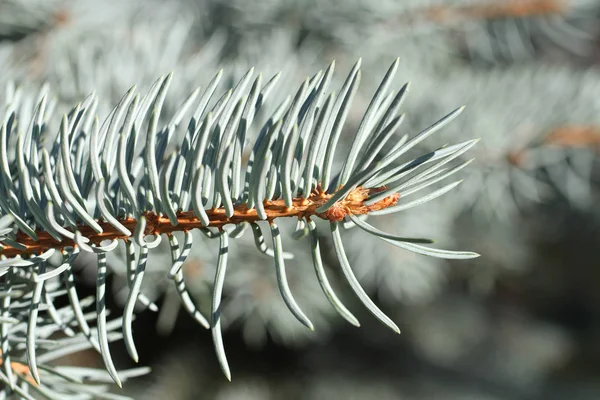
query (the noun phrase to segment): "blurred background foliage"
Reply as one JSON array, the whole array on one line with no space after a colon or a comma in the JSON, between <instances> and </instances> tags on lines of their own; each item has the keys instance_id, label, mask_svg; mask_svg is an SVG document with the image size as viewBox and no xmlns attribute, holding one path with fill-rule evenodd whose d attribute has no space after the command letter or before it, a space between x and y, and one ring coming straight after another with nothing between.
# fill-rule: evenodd
<instances>
[{"instance_id":1,"label":"blurred background foliage","mask_svg":"<svg viewBox=\"0 0 600 400\"><path fill-rule=\"evenodd\" d=\"M307 76L335 59L338 71L347 71L359 56L363 59L363 80L340 145L348 147L368 101L393 58L400 56L398 85L411 81L402 132L413 134L461 104L468 105L463 115L426 144L428 149L477 137L483 138L471 153L477 159L462 173L466 181L446 196L396 217L372 219L390 233L434 237L443 246L480 252L482 258L454 263L401 251L351 230L343 238L360 282L402 329L400 338L378 324L340 284L344 300L363 324L361 330L350 326L333 312L311 271L309 248L299 241L288 271L291 289L316 325L315 333L307 330L289 314L278 292L270 261L254 251L248 234L233 245L231 268L226 281L224 303L227 351L233 370L232 384L221 376L208 333L180 309L176 292L165 283L170 257L166 247L152 250L143 292L158 303L160 311L139 313L135 328L142 364L152 366L152 375L126 383L125 393L139 399L490 399L600 399L600 209L598 205L598 153L600 142L600 2L596 0L384 0L378 1L208 0L138 1L0 0L0 85L13 82L33 89L47 81L63 109L95 90L101 100L97 111L105 115L133 83L144 89L164 72L176 72L164 107L173 111L196 85L204 85L222 67L232 82L252 66L267 76L282 70L281 98ZM216 252L199 238L184 268L189 287L202 311L208 306ZM92 293L95 270L80 256L79 289ZM124 276L112 274L114 311L123 303ZM64 361L72 365L102 365L91 350ZM340 279L330 240L324 237L325 261ZM129 366L123 345L114 348L121 367Z\"/></svg>"}]
</instances>

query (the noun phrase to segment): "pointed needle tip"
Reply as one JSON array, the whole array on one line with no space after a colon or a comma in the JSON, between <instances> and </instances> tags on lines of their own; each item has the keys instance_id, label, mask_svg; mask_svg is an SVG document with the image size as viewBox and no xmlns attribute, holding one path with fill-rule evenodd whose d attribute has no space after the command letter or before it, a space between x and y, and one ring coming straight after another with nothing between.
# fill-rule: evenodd
<instances>
[{"instance_id":1,"label":"pointed needle tip","mask_svg":"<svg viewBox=\"0 0 600 400\"><path fill-rule=\"evenodd\" d=\"M223 371L224 374L226 378L230 383L231 381L231 374L229 369L227 369Z\"/></svg>"}]
</instances>

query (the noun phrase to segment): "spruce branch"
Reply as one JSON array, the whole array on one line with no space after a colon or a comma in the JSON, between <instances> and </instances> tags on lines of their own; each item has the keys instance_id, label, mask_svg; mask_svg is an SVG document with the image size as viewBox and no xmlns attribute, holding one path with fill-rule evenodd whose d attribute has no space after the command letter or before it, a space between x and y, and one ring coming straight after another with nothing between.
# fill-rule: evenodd
<instances>
[{"instance_id":1,"label":"spruce branch","mask_svg":"<svg viewBox=\"0 0 600 400\"><path fill-rule=\"evenodd\" d=\"M319 186L307 197L297 197L293 199L291 207L286 206L283 199L265 200L263 206L267 216L266 220L271 221L277 218L292 217L309 221L312 216L331 221L341 221L345 218L357 215L364 215L396 205L400 195L395 192L372 204L366 204L367 200L376 193L386 190L385 185L377 188L366 189L361 187L354 188L344 199L338 201L324 212L317 212L318 208L324 205L333 195L324 192ZM176 213L176 222L175 226L167 216L160 216L153 212L147 210L143 215L146 220L146 224L143 234L157 236L164 234L170 235L174 232L179 231L187 232L194 229L221 228L229 224L238 225L246 223L254 223L262 220L255 209L249 209L246 204L239 204L234 207L232 216L228 216L224 207L205 210L208 220L207 226L191 211L184 212L180 211ZM43 253L49 249L60 250L78 247L77 241L68 239L56 240L47 232L41 231L36 233L36 240L21 232L17 233L15 241L19 244L3 246L1 254L9 258L18 256L25 257ZM87 239L87 245L98 245L102 242L108 240L127 240L131 237L118 230L110 222L96 221L102 232L98 233L90 226L81 224L75 228L83 238ZM137 229L138 222L135 218L116 219L118 224L132 233Z\"/></svg>"},{"instance_id":2,"label":"spruce branch","mask_svg":"<svg viewBox=\"0 0 600 400\"><path fill-rule=\"evenodd\" d=\"M102 356L109 375L120 387L121 381L108 347L111 340L106 304L107 257L123 240L127 249L124 264L129 288L122 321L122 336L132 360L139 361L133 331L134 308L138 302L155 309L141 289L151 249L160 245L164 236L168 237L172 264L166 274L174 282L185 309L202 325L211 329L219 364L227 378L231 378L221 332L221 300L228 267L229 239L240 237L250 225L258 251L273 257L279 291L292 316L312 330L314 325L293 296L287 277L282 235L276 220L290 216L298 221L295 238L309 237L315 271L325 295L342 317L355 325L359 325L329 285L321 260L314 219L327 219L338 259L353 291L373 315L399 334L399 327L377 307L362 288L349 263L339 232L349 223L387 243L415 253L449 259L475 258L477 253L429 248L432 240L393 235L377 229L362 219L372 214L398 212L434 199L458 185L458 181L403 204L398 203L405 197L421 192L462 169L468 161L450 168L446 166L474 146L477 139L442 147L402 163L399 159L461 114L462 106L415 135L393 139L403 119L398 113L408 87L396 92L390 91L399 61L393 62L366 110L351 147L339 171L334 169L339 140L361 78L359 59L337 93L329 90L336 63L305 80L293 97L284 100L257 130L254 123L278 82L279 74L263 84L262 76L251 69L231 88L217 97L222 72L215 75L205 90L195 89L169 120L161 113L172 75L161 76L144 96L131 87L101 125L96 113L98 98L92 94L57 121L52 118L53 103L45 88L39 95L31 118L21 119L22 96L11 92L0 130L0 272L9 288L15 273L23 273L31 295L27 320L26 361L37 386L42 380L36 354L40 303L46 304L54 325L68 336L83 335ZM196 229L219 242L210 317L202 316L185 287L181 271L194 243L190 231ZM88 325L73 284L72 263L81 252L96 254L97 264L95 329ZM64 278L77 332L53 310L48 287L57 284ZM260 222L269 222L273 248L266 245ZM52 269L51 257L62 254L62 261ZM173 233L182 231L185 236L182 247ZM58 122L56 135L49 128ZM380 143L393 143L390 149ZM252 135L257 139L249 146Z\"/></svg>"}]
</instances>

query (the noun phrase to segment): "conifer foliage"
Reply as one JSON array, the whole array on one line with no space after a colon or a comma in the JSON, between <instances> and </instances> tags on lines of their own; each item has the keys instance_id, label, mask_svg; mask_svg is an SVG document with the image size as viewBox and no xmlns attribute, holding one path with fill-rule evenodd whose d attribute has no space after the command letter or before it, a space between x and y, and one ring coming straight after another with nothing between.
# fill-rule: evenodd
<instances>
[{"instance_id":1,"label":"conifer foliage","mask_svg":"<svg viewBox=\"0 0 600 400\"><path fill-rule=\"evenodd\" d=\"M368 106L340 169L335 167L339 139L361 78L360 59L337 91L330 89L335 63L306 80L270 113L264 124L256 127L255 118L278 88L279 74L265 81L251 69L231 88L221 93L217 89L224 73L216 74L205 89L195 89L172 116L162 115L162 106L172 78L171 74L159 78L145 94L131 88L102 122L96 114L98 98L93 94L59 118L56 131L50 128L58 117L48 88L41 89L28 120L22 91L10 87L0 133L1 212L0 265L3 282L2 344L5 372L1 377L9 387L21 382L42 390L45 380L57 379L57 372L42 364L45 329L61 330L65 335L85 341L100 352L110 377L120 386L123 382L112 361L109 345L120 328L129 356L138 361L132 326L136 304L157 307L140 291L150 251L166 239L171 249L172 263L164 278L173 280L185 309L201 324L211 330L217 357L225 376L231 378L221 333L221 299L228 266L229 241L245 234L254 235L256 250L272 257L278 288L290 312L311 331L315 327L295 299L286 279L285 260L291 256L284 249L278 220L291 217L298 221L293 237L310 240L315 273L325 296L342 317L357 327L359 323L332 290L321 258L317 221L326 220L342 271L353 291L374 316L399 334L398 326L376 306L361 287L346 256L341 233L345 222L396 247L433 257L456 259L477 257L476 253L436 249L428 239L403 237L384 232L365 222L365 217L399 212L432 200L457 186L461 181L449 183L433 191L422 191L463 169L471 161L453 162L475 145L476 139L446 146L411 159L402 156L457 117L464 109L458 108L415 135L397 134L404 116L399 113L409 85L392 91L392 83L399 61L393 62ZM198 229L211 241L218 255L210 315L202 316L186 287L181 268L194 245L191 231ZM108 321L106 305L107 255L123 243L126 249L123 264L129 289L122 320ZM72 264L80 253L92 253L97 259L95 312L91 318L83 312L89 303L78 297L73 281ZM56 311L52 300L66 291L70 307ZM22 326L23 344L12 345L13 326ZM21 364L10 363L14 351L27 360ZM266 244L264 230L269 230L272 244ZM173 232L184 232L182 244ZM17 281L32 290L18 290ZM45 310L54 324L47 324Z\"/></svg>"}]
</instances>

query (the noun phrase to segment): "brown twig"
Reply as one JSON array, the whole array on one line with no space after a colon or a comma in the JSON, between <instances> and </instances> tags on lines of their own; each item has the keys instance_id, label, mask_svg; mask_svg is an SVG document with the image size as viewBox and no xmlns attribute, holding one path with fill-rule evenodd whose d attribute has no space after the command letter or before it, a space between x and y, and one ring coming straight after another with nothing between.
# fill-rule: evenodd
<instances>
[{"instance_id":1,"label":"brown twig","mask_svg":"<svg viewBox=\"0 0 600 400\"><path fill-rule=\"evenodd\" d=\"M566 148L593 148L600 153L600 127L596 126L580 125L564 125L550 131L543 140L543 145L547 145ZM522 166L529 152L529 148L523 148L512 151L507 154L506 158L509 163L517 167Z\"/></svg>"},{"instance_id":2,"label":"brown twig","mask_svg":"<svg viewBox=\"0 0 600 400\"><path fill-rule=\"evenodd\" d=\"M14 362L10 362L10 366L13 371L19 375L23 376L25 380L27 380L30 384L38 386L37 385L31 374L30 370L28 366L22 363L13 361ZM2 352L0 349L0 366L2 366L3 365Z\"/></svg>"},{"instance_id":3,"label":"brown twig","mask_svg":"<svg viewBox=\"0 0 600 400\"><path fill-rule=\"evenodd\" d=\"M427 18L434 22L441 23L453 22L463 20L488 19L497 19L511 17L523 17L539 15L564 14L568 10L569 4L569 0L495 0L475 4L456 6L443 5L428 7L423 13Z\"/></svg>"},{"instance_id":4,"label":"brown twig","mask_svg":"<svg viewBox=\"0 0 600 400\"><path fill-rule=\"evenodd\" d=\"M563 147L594 147L598 150L600 150L600 127L596 126L576 125L567 125L555 129L550 132L545 139L545 144L555 145Z\"/></svg>"},{"instance_id":5,"label":"brown twig","mask_svg":"<svg viewBox=\"0 0 600 400\"><path fill-rule=\"evenodd\" d=\"M307 198L294 198L292 206L287 208L282 199L263 202L268 221L283 217L309 218L314 216L331 221L342 221L346 215L360 215L392 206L397 203L400 194L393 194L369 206L363 204L370 195L383 191L387 188L383 186L378 188L366 188L358 187L348 194L345 199L339 201L324 213L318 213L317 209L326 203L334 195L326 193L319 187ZM187 231L198 228L205 228L192 211L177 212L178 225L172 225L169 219L151 212L145 212L147 223L145 234L150 235L170 234L175 231ZM19 255L41 254L51 248L60 249L69 246L75 246L74 242L70 240L57 241L44 231L39 231L37 242L20 231L15 239L26 247L25 251L6 245L0 254L10 258ZM244 204L235 207L232 217L227 217L224 208L211 209L206 211L210 221L208 227L214 227L221 228L226 225L260 221L256 209L250 209ZM88 238L91 244L97 244L106 240L130 239L105 221L97 221L104 232L98 233L86 225L79 225L78 229L84 237ZM129 231L134 232L137 224L136 220L132 218L119 220Z\"/></svg>"}]
</instances>

